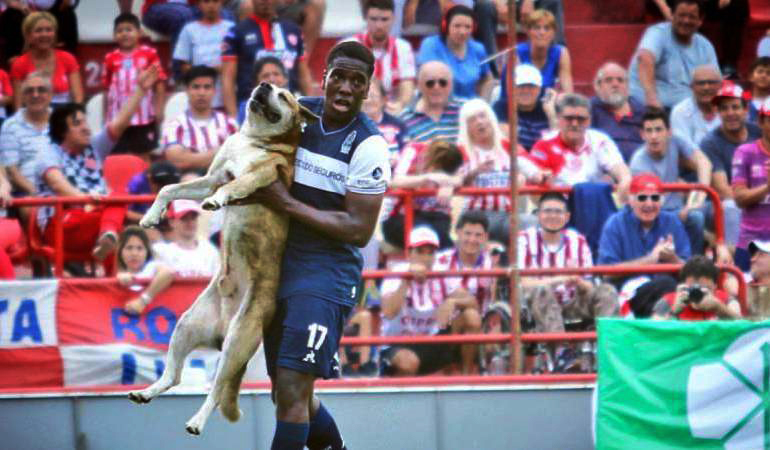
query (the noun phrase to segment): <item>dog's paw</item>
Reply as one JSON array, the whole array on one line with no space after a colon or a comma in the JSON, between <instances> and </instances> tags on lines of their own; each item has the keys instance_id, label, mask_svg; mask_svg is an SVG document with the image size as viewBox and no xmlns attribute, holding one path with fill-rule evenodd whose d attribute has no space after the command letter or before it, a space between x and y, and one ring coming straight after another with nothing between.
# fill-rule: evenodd
<instances>
[{"instance_id":1,"label":"dog's paw","mask_svg":"<svg viewBox=\"0 0 770 450\"><path fill-rule=\"evenodd\" d=\"M144 228L151 228L157 225L160 221L161 216L162 212L155 209L150 209L142 218L139 223L140 226Z\"/></svg>"},{"instance_id":2,"label":"dog's paw","mask_svg":"<svg viewBox=\"0 0 770 450\"><path fill-rule=\"evenodd\" d=\"M220 411L227 420L231 422L236 422L240 419L243 414L242 410L235 404L227 406L223 404L224 405L220 405Z\"/></svg>"},{"instance_id":3,"label":"dog's paw","mask_svg":"<svg viewBox=\"0 0 770 450\"><path fill-rule=\"evenodd\" d=\"M143 391L132 391L128 393L128 398L135 403L140 404L144 404L149 403L152 399L152 397L145 395Z\"/></svg>"},{"instance_id":4,"label":"dog's paw","mask_svg":"<svg viewBox=\"0 0 770 450\"><path fill-rule=\"evenodd\" d=\"M208 211L214 211L220 209L224 204L224 200L215 194L205 199L204 200L201 205L201 208Z\"/></svg>"},{"instance_id":5,"label":"dog's paw","mask_svg":"<svg viewBox=\"0 0 770 450\"><path fill-rule=\"evenodd\" d=\"M199 436L203 429L203 424L198 422L194 417L185 424L185 428L188 433L195 436Z\"/></svg>"}]
</instances>

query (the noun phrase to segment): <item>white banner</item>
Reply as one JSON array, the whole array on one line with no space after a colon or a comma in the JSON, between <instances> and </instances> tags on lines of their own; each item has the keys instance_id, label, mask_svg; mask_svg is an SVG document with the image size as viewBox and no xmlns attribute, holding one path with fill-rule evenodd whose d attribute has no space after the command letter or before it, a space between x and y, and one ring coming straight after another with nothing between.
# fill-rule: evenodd
<instances>
[{"instance_id":1,"label":"white banner","mask_svg":"<svg viewBox=\"0 0 770 450\"><path fill-rule=\"evenodd\" d=\"M58 280L38 280L34 281L11 281L0 283L0 348L14 348L40 346L56 346L58 342L56 322L56 303L58 287Z\"/></svg>"}]
</instances>

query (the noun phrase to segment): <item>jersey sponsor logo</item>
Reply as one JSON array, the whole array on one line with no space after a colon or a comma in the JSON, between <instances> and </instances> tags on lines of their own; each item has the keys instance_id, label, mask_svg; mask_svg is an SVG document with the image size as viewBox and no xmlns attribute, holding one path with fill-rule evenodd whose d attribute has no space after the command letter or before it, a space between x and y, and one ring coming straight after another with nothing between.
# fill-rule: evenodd
<instances>
[{"instance_id":1,"label":"jersey sponsor logo","mask_svg":"<svg viewBox=\"0 0 770 450\"><path fill-rule=\"evenodd\" d=\"M299 148L297 154L295 164L295 176L294 181L306 186L343 195L345 192L345 182L347 178L348 166L346 163L327 156L315 153L303 148Z\"/></svg>"},{"instance_id":2,"label":"jersey sponsor logo","mask_svg":"<svg viewBox=\"0 0 770 450\"><path fill-rule=\"evenodd\" d=\"M343 142L339 151L343 154L348 154L352 147L352 145L357 135L357 133L354 129L351 133L349 133Z\"/></svg>"},{"instance_id":3,"label":"jersey sponsor logo","mask_svg":"<svg viewBox=\"0 0 770 450\"><path fill-rule=\"evenodd\" d=\"M378 180L381 178L382 174L382 169L379 167L378 167L374 169L372 173L372 177L374 180Z\"/></svg>"}]
</instances>

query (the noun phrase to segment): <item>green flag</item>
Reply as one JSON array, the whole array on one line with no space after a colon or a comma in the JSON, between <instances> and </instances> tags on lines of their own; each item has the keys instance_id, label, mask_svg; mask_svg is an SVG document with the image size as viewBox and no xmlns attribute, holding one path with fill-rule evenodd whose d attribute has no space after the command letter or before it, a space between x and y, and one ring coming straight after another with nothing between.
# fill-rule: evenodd
<instances>
[{"instance_id":1,"label":"green flag","mask_svg":"<svg viewBox=\"0 0 770 450\"><path fill-rule=\"evenodd\" d=\"M770 323L712 321L701 322L601 319L598 326L599 368L596 420L596 443L598 449L670 449L687 448L710 449L770 449Z\"/></svg>"}]
</instances>

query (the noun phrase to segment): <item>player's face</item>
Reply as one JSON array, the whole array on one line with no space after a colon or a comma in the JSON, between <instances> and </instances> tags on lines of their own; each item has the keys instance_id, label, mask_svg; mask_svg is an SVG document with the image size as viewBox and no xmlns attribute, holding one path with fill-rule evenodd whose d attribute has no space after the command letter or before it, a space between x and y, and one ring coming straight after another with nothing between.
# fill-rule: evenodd
<instances>
[{"instance_id":1,"label":"player's face","mask_svg":"<svg viewBox=\"0 0 770 450\"><path fill-rule=\"evenodd\" d=\"M624 69L619 66L610 65L606 67L598 81L597 92L598 97L605 103L617 107L622 106L626 101L628 97L628 86L626 73Z\"/></svg>"},{"instance_id":2,"label":"player's face","mask_svg":"<svg viewBox=\"0 0 770 450\"><path fill-rule=\"evenodd\" d=\"M213 79L209 77L199 77L192 80L186 89L189 104L192 109L196 111L204 111L211 108L216 89L215 88L215 84Z\"/></svg>"},{"instance_id":3,"label":"player's face","mask_svg":"<svg viewBox=\"0 0 770 450\"><path fill-rule=\"evenodd\" d=\"M82 112L78 111L74 114L66 118L68 129L65 134L63 142L68 148L80 150L90 145L91 131L86 119L86 117Z\"/></svg>"},{"instance_id":4,"label":"player's face","mask_svg":"<svg viewBox=\"0 0 770 450\"><path fill-rule=\"evenodd\" d=\"M143 241L137 236L130 236L121 250L121 257L128 271L134 273L140 271L146 262L148 255L148 250L144 245Z\"/></svg>"},{"instance_id":5,"label":"player's face","mask_svg":"<svg viewBox=\"0 0 770 450\"><path fill-rule=\"evenodd\" d=\"M645 142L647 151L650 156L657 160L661 160L664 157L667 150L670 136L670 132L662 119L644 121L643 125L641 135Z\"/></svg>"},{"instance_id":6,"label":"player's face","mask_svg":"<svg viewBox=\"0 0 770 450\"><path fill-rule=\"evenodd\" d=\"M347 121L353 118L361 109L362 102L366 97L369 87L369 82L366 72L366 66L363 62L347 57L338 57L332 63L324 83L325 94L324 115L334 119Z\"/></svg>"},{"instance_id":7,"label":"player's face","mask_svg":"<svg viewBox=\"0 0 770 450\"><path fill-rule=\"evenodd\" d=\"M748 115L748 111L741 99L733 98L725 98L720 100L717 107L721 120L723 129L729 132L736 132L741 130L744 126Z\"/></svg>"},{"instance_id":8,"label":"player's face","mask_svg":"<svg viewBox=\"0 0 770 450\"><path fill-rule=\"evenodd\" d=\"M464 45L469 40L473 30L473 21L472 17L464 15L455 15L448 24L447 41L457 45Z\"/></svg>"},{"instance_id":9,"label":"player's face","mask_svg":"<svg viewBox=\"0 0 770 450\"><path fill-rule=\"evenodd\" d=\"M472 143L477 144L488 142L494 135L494 130L493 128L495 125L490 118L486 111L480 111L468 117L467 122L467 126L470 139Z\"/></svg>"},{"instance_id":10,"label":"player's face","mask_svg":"<svg viewBox=\"0 0 770 450\"><path fill-rule=\"evenodd\" d=\"M644 224L651 224L659 215L663 199L663 195L657 191L651 190L645 190L630 196L629 203L636 217Z\"/></svg>"},{"instance_id":11,"label":"player's face","mask_svg":"<svg viewBox=\"0 0 770 450\"><path fill-rule=\"evenodd\" d=\"M47 20L43 19L37 21L37 22L32 29L27 40L30 46L40 49L45 49L52 48L56 42L56 29L53 23L52 23Z\"/></svg>"},{"instance_id":12,"label":"player's face","mask_svg":"<svg viewBox=\"0 0 770 450\"><path fill-rule=\"evenodd\" d=\"M539 206L537 214L540 227L549 232L556 232L560 231L565 227L569 220L570 215L567 209L567 205L563 202L556 200L546 200Z\"/></svg>"},{"instance_id":13,"label":"player's face","mask_svg":"<svg viewBox=\"0 0 770 450\"><path fill-rule=\"evenodd\" d=\"M375 42L381 42L387 39L390 29L392 25L394 16L393 11L375 8L370 8L367 12L366 18L367 30L371 38Z\"/></svg>"},{"instance_id":14,"label":"player's face","mask_svg":"<svg viewBox=\"0 0 770 450\"><path fill-rule=\"evenodd\" d=\"M115 30L115 39L119 47L123 49L132 49L138 44L140 33L139 29L132 24L123 22L118 25Z\"/></svg>"},{"instance_id":15,"label":"player's face","mask_svg":"<svg viewBox=\"0 0 770 450\"><path fill-rule=\"evenodd\" d=\"M273 64L268 63L264 64L258 75L257 80L257 84L264 82L269 83L282 88L286 88L288 81L281 68Z\"/></svg>"},{"instance_id":16,"label":"player's face","mask_svg":"<svg viewBox=\"0 0 770 450\"><path fill-rule=\"evenodd\" d=\"M221 0L198 0L198 8L201 10L202 16L208 20L215 20L220 17L221 7Z\"/></svg>"},{"instance_id":17,"label":"player's face","mask_svg":"<svg viewBox=\"0 0 770 450\"><path fill-rule=\"evenodd\" d=\"M481 224L467 223L457 231L457 235L458 241L457 245L460 253L467 255L479 255L486 244L488 236L484 228Z\"/></svg>"},{"instance_id":18,"label":"player's face","mask_svg":"<svg viewBox=\"0 0 770 450\"><path fill-rule=\"evenodd\" d=\"M584 136L590 122L590 113L585 107L572 107L568 106L564 108L559 116L558 122L562 139L568 143L581 142Z\"/></svg>"},{"instance_id":19,"label":"player's face","mask_svg":"<svg viewBox=\"0 0 770 450\"><path fill-rule=\"evenodd\" d=\"M700 27L702 23L702 19L700 13L699 5L680 3L672 13L672 26L674 33L678 36L685 38L691 37Z\"/></svg>"}]
</instances>

